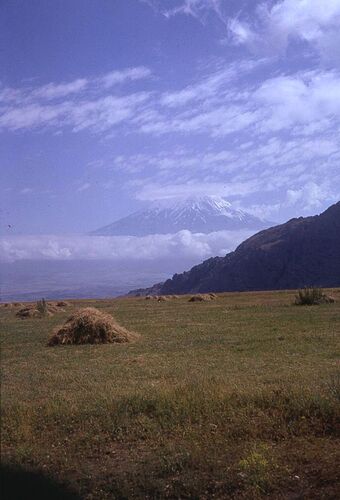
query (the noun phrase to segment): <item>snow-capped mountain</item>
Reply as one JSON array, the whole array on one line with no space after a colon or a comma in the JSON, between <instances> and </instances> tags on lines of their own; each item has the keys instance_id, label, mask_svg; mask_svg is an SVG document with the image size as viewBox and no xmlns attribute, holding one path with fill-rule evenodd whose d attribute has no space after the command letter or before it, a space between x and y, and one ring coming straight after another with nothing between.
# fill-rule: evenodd
<instances>
[{"instance_id":1,"label":"snow-capped mountain","mask_svg":"<svg viewBox=\"0 0 340 500\"><path fill-rule=\"evenodd\" d=\"M194 233L209 233L224 230L235 230L246 229L257 230L269 227L271 223L256 217L248 213L233 207L229 202L218 196L202 196L183 199L161 201L151 204L149 208L131 214L93 232L94 235L116 236L120 235L143 236L150 234L162 234L175 233L181 230L188 230Z\"/></svg>"}]
</instances>

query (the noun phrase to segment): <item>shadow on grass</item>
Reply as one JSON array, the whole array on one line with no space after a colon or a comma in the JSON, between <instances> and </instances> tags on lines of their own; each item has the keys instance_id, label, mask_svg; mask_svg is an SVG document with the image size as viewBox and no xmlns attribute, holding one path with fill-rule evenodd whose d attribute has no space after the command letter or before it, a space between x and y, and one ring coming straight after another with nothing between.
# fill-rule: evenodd
<instances>
[{"instance_id":1,"label":"shadow on grass","mask_svg":"<svg viewBox=\"0 0 340 500\"><path fill-rule=\"evenodd\" d=\"M80 498L77 494L66 487L56 482L52 479L38 472L33 472L17 467L6 465L1 465L1 498L4 500L41 500L80 500Z\"/></svg>"}]
</instances>

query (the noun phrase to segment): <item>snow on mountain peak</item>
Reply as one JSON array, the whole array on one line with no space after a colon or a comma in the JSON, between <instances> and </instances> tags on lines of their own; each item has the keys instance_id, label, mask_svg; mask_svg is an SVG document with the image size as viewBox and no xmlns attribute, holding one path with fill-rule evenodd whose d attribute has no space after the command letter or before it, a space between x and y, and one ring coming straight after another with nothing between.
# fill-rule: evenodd
<instances>
[{"instance_id":1,"label":"snow on mountain peak","mask_svg":"<svg viewBox=\"0 0 340 500\"><path fill-rule=\"evenodd\" d=\"M209 209L221 210L230 208L232 206L229 202L218 196L213 196L203 195L201 196L192 196L185 198L175 198L156 200L149 205L149 210L165 210L163 209L172 210L182 209L203 210Z\"/></svg>"},{"instance_id":2,"label":"snow on mountain peak","mask_svg":"<svg viewBox=\"0 0 340 500\"><path fill-rule=\"evenodd\" d=\"M140 210L109 225L94 232L94 234L109 235L133 235L137 236L149 234L160 234L175 233L185 229L195 233L206 233L224 230L253 229L262 229L270 225L248 213L233 207L231 203L219 196L205 196L193 196L186 198L176 198L153 201L148 208Z\"/></svg>"}]
</instances>

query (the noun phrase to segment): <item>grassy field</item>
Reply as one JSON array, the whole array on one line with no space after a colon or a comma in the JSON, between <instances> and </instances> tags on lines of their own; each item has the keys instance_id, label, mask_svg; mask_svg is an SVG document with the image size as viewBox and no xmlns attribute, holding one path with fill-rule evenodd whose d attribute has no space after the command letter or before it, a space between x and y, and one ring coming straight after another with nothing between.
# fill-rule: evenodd
<instances>
[{"instance_id":1,"label":"grassy field","mask_svg":"<svg viewBox=\"0 0 340 500\"><path fill-rule=\"evenodd\" d=\"M188 296L159 303L141 298L73 301L66 311L44 319L17 319L14 309L1 308L2 342L1 361L2 461L7 482L15 490L17 479L26 469L45 488L45 477L71 488L79 498L94 499L119 498L182 498L203 499L218 498L325 499L338 498L337 465L340 461L339 418L340 377L339 372L340 290L332 290L336 304L307 307L293 306L294 294L289 292L222 294L212 302L188 303ZM53 326L62 323L74 309L91 305L112 314L118 322L141 335L136 343L116 345L45 347ZM65 494L45 495L50 498L67 498Z\"/></svg>"}]
</instances>

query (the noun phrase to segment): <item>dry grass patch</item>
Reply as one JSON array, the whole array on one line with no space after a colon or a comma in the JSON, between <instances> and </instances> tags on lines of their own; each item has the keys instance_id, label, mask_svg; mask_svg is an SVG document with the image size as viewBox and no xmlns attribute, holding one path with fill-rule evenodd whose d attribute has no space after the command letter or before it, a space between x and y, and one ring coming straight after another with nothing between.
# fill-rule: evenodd
<instances>
[{"instance_id":1,"label":"dry grass patch","mask_svg":"<svg viewBox=\"0 0 340 500\"><path fill-rule=\"evenodd\" d=\"M51 337L48 342L48 346L63 345L95 344L106 343L120 343L131 342L137 338L137 334L130 332L115 322L112 316L92 307L88 307L77 311L69 318L63 326L56 328L53 332Z\"/></svg>"}]
</instances>

